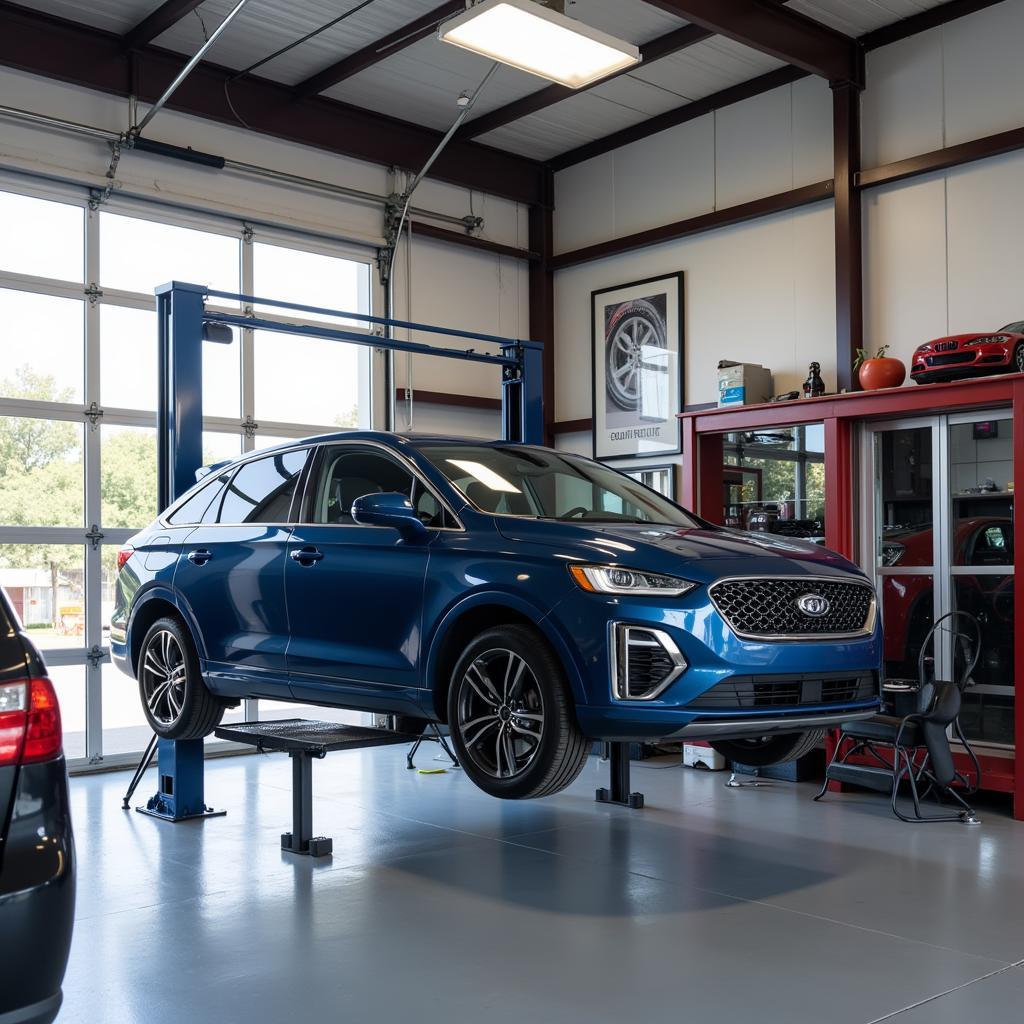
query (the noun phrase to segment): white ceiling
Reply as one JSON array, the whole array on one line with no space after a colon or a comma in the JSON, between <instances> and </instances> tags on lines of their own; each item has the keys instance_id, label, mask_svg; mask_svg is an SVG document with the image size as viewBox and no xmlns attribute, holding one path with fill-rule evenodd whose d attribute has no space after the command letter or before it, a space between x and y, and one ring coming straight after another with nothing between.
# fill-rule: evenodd
<instances>
[{"instance_id":1,"label":"white ceiling","mask_svg":"<svg viewBox=\"0 0 1024 1024\"><path fill-rule=\"evenodd\" d=\"M714 37L479 137L483 143L542 160L780 67L780 61L721 37ZM447 128L458 112L455 100L463 90L473 91L488 70L489 61L440 42L432 34L326 91L326 96L437 129ZM239 71L356 6L357 0L250 0L210 53L211 60ZM374 0L364 10L260 68L257 73L287 84L295 84L433 10L442 0ZM580 20L637 44L647 42L686 24L643 0L568 0L567 11ZM941 4L942 0L790 0L790 7L850 35L859 35ZM17 0L23 5L122 34L159 6L160 0ZM155 40L157 45L185 54L193 54L234 5L235 0L205 0L200 6ZM503 66L489 83L470 116L478 116L545 87L547 82Z\"/></svg>"}]
</instances>

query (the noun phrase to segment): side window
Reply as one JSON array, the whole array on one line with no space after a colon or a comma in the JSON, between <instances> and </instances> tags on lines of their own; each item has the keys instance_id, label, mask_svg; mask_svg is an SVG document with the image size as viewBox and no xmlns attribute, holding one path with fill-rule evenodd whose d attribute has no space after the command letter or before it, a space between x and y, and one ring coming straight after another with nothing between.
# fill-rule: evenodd
<instances>
[{"instance_id":1,"label":"side window","mask_svg":"<svg viewBox=\"0 0 1024 1024\"><path fill-rule=\"evenodd\" d=\"M440 529L456 526L451 516L434 495L420 482L416 480L413 502L420 520L429 528Z\"/></svg>"},{"instance_id":2,"label":"side window","mask_svg":"<svg viewBox=\"0 0 1024 1024\"><path fill-rule=\"evenodd\" d=\"M228 524L259 523L282 523L287 521L291 502L299 477L308 455L308 449L278 453L244 464L234 476L225 493L218 522Z\"/></svg>"},{"instance_id":3,"label":"side window","mask_svg":"<svg viewBox=\"0 0 1024 1024\"><path fill-rule=\"evenodd\" d=\"M225 474L211 480L199 488L195 493L176 508L167 518L167 522L171 525L195 525L205 521L204 517L208 515L211 508L215 515L219 496L230 474Z\"/></svg>"},{"instance_id":4,"label":"side window","mask_svg":"<svg viewBox=\"0 0 1024 1024\"><path fill-rule=\"evenodd\" d=\"M412 496L413 482L412 474L393 459L381 452L358 448L344 449L335 448L326 450L315 493L312 522L320 524L352 524L351 507L356 498L372 493L397 492Z\"/></svg>"}]
</instances>

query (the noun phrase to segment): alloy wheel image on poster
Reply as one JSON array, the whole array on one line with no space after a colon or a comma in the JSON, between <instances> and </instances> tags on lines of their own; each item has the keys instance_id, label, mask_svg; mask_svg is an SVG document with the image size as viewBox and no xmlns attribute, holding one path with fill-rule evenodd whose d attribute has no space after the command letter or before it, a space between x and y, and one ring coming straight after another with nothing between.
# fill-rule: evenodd
<instances>
[{"instance_id":1,"label":"alloy wheel image on poster","mask_svg":"<svg viewBox=\"0 0 1024 1024\"><path fill-rule=\"evenodd\" d=\"M594 458L605 459L636 455L670 454L680 452L680 426L676 415L682 407L683 300L683 274L679 273L592 292Z\"/></svg>"}]
</instances>

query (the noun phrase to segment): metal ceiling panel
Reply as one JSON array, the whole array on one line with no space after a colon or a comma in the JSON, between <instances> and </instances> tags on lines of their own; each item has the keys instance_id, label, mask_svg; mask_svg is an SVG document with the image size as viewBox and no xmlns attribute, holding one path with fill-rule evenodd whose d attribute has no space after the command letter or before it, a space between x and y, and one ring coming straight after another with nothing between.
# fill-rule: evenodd
<instances>
[{"instance_id":1,"label":"metal ceiling panel","mask_svg":"<svg viewBox=\"0 0 1024 1024\"><path fill-rule=\"evenodd\" d=\"M624 40L640 44L679 28L688 23L684 19L678 18L642 0L567 0L565 7L566 14L587 24Z\"/></svg>"},{"instance_id":2,"label":"metal ceiling panel","mask_svg":"<svg viewBox=\"0 0 1024 1024\"><path fill-rule=\"evenodd\" d=\"M650 65L639 67L630 74L649 83L674 92L690 100L702 98L729 87L759 76L782 66L784 62L721 36L714 36L682 51Z\"/></svg>"},{"instance_id":3,"label":"metal ceiling panel","mask_svg":"<svg viewBox=\"0 0 1024 1024\"><path fill-rule=\"evenodd\" d=\"M118 34L125 33L159 6L162 0L91 0L87 3L77 0L16 0L21 6Z\"/></svg>"},{"instance_id":4,"label":"metal ceiling panel","mask_svg":"<svg viewBox=\"0 0 1024 1024\"><path fill-rule=\"evenodd\" d=\"M945 0L790 0L789 7L845 34L855 37L941 5Z\"/></svg>"},{"instance_id":5,"label":"metal ceiling panel","mask_svg":"<svg viewBox=\"0 0 1024 1024\"><path fill-rule=\"evenodd\" d=\"M251 0L211 51L211 61L236 69L245 68L358 5L356 0L304 0L300 3L290 3L285 0ZM438 6L441 0L376 0L344 21L260 68L257 74L288 84L295 84L327 66L407 24ZM206 0L200 7L155 40L156 45L187 54L194 53L204 41L204 24L206 33L212 32L234 5L237 0Z\"/></svg>"},{"instance_id":6,"label":"metal ceiling panel","mask_svg":"<svg viewBox=\"0 0 1024 1024\"><path fill-rule=\"evenodd\" d=\"M456 99L462 91L474 92L492 64L488 59L428 37L328 90L323 95L436 128L448 128L458 113ZM481 114L533 92L547 84L544 80L507 66L500 66L474 108L474 115Z\"/></svg>"}]
</instances>

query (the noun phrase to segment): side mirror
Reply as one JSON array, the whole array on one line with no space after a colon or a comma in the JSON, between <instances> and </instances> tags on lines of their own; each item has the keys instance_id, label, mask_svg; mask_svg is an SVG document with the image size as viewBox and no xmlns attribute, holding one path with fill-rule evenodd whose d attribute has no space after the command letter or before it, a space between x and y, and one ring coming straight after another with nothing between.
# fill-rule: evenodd
<instances>
[{"instance_id":1,"label":"side mirror","mask_svg":"<svg viewBox=\"0 0 1024 1024\"><path fill-rule=\"evenodd\" d=\"M385 492L365 495L354 499L351 508L351 515L356 524L370 526L387 526L397 530L405 541L414 541L426 536L427 530L407 496L397 492Z\"/></svg>"}]
</instances>

